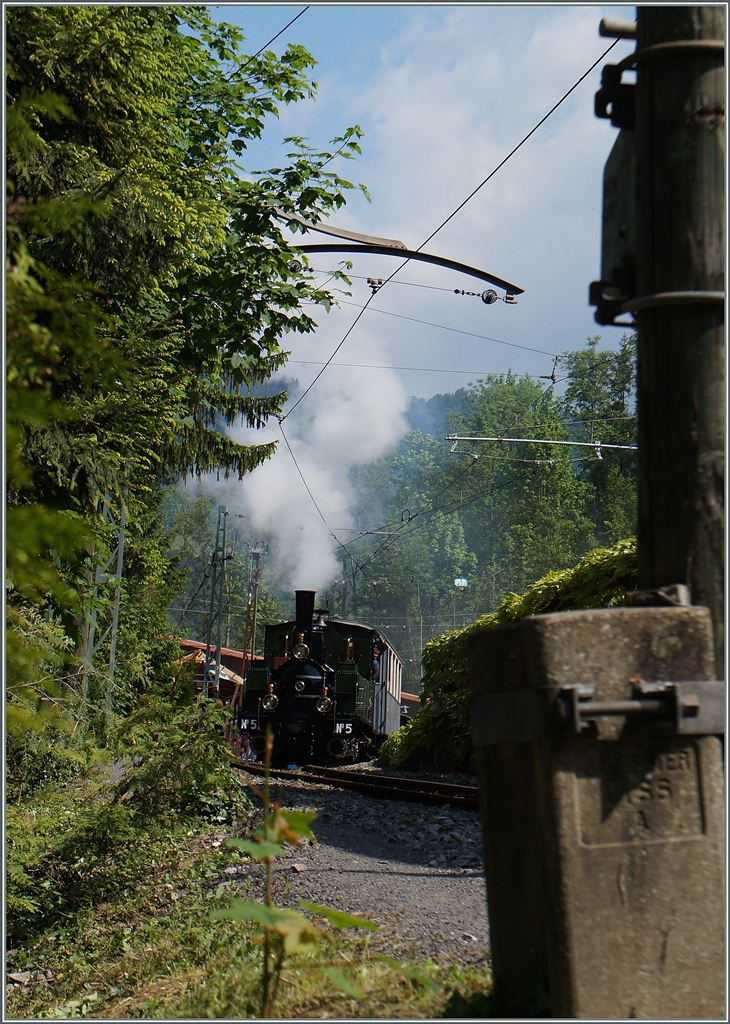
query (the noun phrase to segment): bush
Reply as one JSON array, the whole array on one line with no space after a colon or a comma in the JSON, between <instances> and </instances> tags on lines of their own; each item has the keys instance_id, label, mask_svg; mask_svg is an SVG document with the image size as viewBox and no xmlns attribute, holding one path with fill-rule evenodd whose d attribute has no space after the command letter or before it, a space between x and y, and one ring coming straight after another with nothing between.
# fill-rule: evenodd
<instances>
[{"instance_id":1,"label":"bush","mask_svg":"<svg viewBox=\"0 0 730 1024\"><path fill-rule=\"evenodd\" d=\"M448 631L430 641L424 649L422 709L412 722L396 731L381 748L380 759L384 765L413 770L474 771L473 752L469 732L469 690L466 647L468 637L474 629L517 621L535 614L624 604L626 590L636 586L636 544L634 538L619 542L609 549L596 549L586 554L574 568L546 574L523 595L509 594L495 612L481 617L464 629Z\"/></svg>"},{"instance_id":2,"label":"bush","mask_svg":"<svg viewBox=\"0 0 730 1024\"><path fill-rule=\"evenodd\" d=\"M82 751L63 746L64 736L52 729L46 734L28 733L21 738L9 733L6 739L6 798L9 803L16 803L29 798L46 785L66 783L82 774L86 760Z\"/></svg>"},{"instance_id":3,"label":"bush","mask_svg":"<svg viewBox=\"0 0 730 1024\"><path fill-rule=\"evenodd\" d=\"M149 852L154 843L169 843L176 833L196 820L227 822L251 811L252 804L232 769L230 749L221 735L229 713L213 701L201 699L192 707L180 708L163 699L142 695L135 710L118 724L114 737L115 775L122 769L120 781L91 777L79 751L56 749L47 743L50 734L15 746L16 804L7 809L6 848L8 929L13 941L22 940L74 914L84 906L97 905L130 887L149 870ZM61 768L71 775L66 781L60 781ZM19 787L26 785L25 797Z\"/></svg>"},{"instance_id":4,"label":"bush","mask_svg":"<svg viewBox=\"0 0 730 1024\"><path fill-rule=\"evenodd\" d=\"M200 697L193 706L179 707L160 697L142 694L135 708L119 723L114 739L115 751L129 766L116 790L114 801L122 800L145 817L175 816L202 817L229 820L238 806L251 806L231 766L232 760L231 749L222 736L231 713L212 700Z\"/></svg>"}]
</instances>

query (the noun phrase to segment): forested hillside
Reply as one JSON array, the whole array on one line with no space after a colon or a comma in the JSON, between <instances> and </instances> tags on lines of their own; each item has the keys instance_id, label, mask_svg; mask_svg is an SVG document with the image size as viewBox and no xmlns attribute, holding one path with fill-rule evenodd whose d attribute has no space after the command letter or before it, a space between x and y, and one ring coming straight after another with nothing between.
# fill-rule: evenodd
<instances>
[{"instance_id":1,"label":"forested hillside","mask_svg":"<svg viewBox=\"0 0 730 1024\"><path fill-rule=\"evenodd\" d=\"M484 379L455 394L451 403L438 396L445 420L434 434L415 429L392 454L357 473L359 527L392 531L392 537L367 537L350 545L345 567L350 582L349 599L362 614L389 625L407 658L418 658L424 642L440 632L495 610L508 592L520 593L547 572L573 566L586 551L630 536L636 528L635 451L604 451L599 459L593 449L461 442L453 454L443 436L446 431L464 436L517 437L635 445L635 339L625 335L617 351L600 350L597 338L590 339L585 348L562 356L558 369L560 387L510 375ZM456 590L455 578L467 578L468 588Z\"/></svg>"}]
</instances>

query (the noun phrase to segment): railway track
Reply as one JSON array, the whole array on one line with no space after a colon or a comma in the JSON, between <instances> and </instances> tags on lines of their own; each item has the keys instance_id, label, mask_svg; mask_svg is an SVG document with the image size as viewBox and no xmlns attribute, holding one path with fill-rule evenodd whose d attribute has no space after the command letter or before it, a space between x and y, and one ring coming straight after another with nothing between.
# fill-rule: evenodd
<instances>
[{"instance_id":1,"label":"railway track","mask_svg":"<svg viewBox=\"0 0 730 1024\"><path fill-rule=\"evenodd\" d=\"M478 791L476 787L449 784L426 780L405 779L372 773L323 768L318 766L304 766L303 770L271 769L270 774L272 778L324 783L341 788L350 788L374 797L405 800L433 804L448 804L470 810L478 810ZM264 766L253 761L235 765L238 769L260 776L264 775Z\"/></svg>"}]
</instances>

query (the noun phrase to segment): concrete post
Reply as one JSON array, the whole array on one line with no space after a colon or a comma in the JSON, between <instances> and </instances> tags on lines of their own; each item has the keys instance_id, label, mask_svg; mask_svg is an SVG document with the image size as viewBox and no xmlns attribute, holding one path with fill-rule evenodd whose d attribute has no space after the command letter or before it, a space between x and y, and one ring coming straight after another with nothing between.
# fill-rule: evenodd
<instances>
[{"instance_id":1,"label":"concrete post","mask_svg":"<svg viewBox=\"0 0 730 1024\"><path fill-rule=\"evenodd\" d=\"M699 682L715 679L712 621L705 607L599 609L537 616L509 626L478 630L469 640L469 671L473 694L472 733L476 748L496 997L500 1017L539 1016L609 1019L642 1018L704 1019L724 1016L724 845L723 752L720 737L699 732L721 731L720 716L701 718L722 697L716 686ZM648 698L636 715L637 686L642 693L661 681L694 681L680 693L700 692L699 702L687 695L673 707L680 718L653 717L642 712L664 702ZM597 709L592 720L560 724L559 709L572 706ZM578 697L577 683L595 688L588 704ZM692 727L681 715L699 715Z\"/></svg>"}]
</instances>

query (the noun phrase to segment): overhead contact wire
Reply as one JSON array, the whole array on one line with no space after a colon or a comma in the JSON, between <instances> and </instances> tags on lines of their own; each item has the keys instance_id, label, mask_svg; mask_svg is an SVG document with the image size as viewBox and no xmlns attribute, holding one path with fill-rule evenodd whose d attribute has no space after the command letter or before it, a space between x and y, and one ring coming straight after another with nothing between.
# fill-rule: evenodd
<instances>
[{"instance_id":1,"label":"overhead contact wire","mask_svg":"<svg viewBox=\"0 0 730 1024\"><path fill-rule=\"evenodd\" d=\"M488 175L418 247L415 251L420 252L423 248L492 178L572 93L607 55L620 40L616 39L533 128ZM285 419L294 411L316 384L347 339L369 305L375 292L367 301L325 364L289 411L281 419ZM403 261L383 283L382 287L390 282L403 267L410 262L411 257L406 257Z\"/></svg>"},{"instance_id":2,"label":"overhead contact wire","mask_svg":"<svg viewBox=\"0 0 730 1024\"><path fill-rule=\"evenodd\" d=\"M554 105L531 130L490 173L449 215L427 238L416 251L420 251L444 227L454 218L457 214L530 138L542 125L561 105L618 43L620 39L616 39L604 52Z\"/></svg>"},{"instance_id":3,"label":"overhead contact wire","mask_svg":"<svg viewBox=\"0 0 730 1024\"><path fill-rule=\"evenodd\" d=\"M252 56L230 74L226 80L228 81L232 78L234 74L239 74L253 61L259 56L295 22L308 10L310 5L307 5L273 37Z\"/></svg>"},{"instance_id":4,"label":"overhead contact wire","mask_svg":"<svg viewBox=\"0 0 730 1024\"><path fill-rule=\"evenodd\" d=\"M314 506L328 531L337 544L345 550L350 558L350 553L331 529L314 496L308 484L284 430L282 421L280 419L279 426L283 438L299 475L310 498Z\"/></svg>"}]
</instances>

